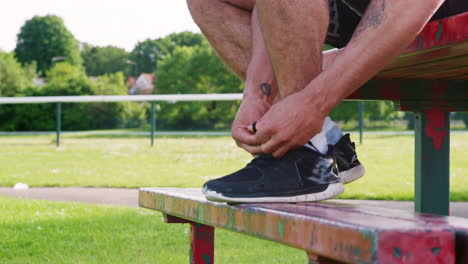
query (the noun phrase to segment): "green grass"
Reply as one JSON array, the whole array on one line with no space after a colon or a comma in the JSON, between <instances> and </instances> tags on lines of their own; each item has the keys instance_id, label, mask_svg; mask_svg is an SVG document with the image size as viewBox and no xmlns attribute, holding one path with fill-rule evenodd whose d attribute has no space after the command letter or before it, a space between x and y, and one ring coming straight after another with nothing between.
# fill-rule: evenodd
<instances>
[{"instance_id":1,"label":"green grass","mask_svg":"<svg viewBox=\"0 0 468 264\"><path fill-rule=\"evenodd\" d=\"M131 188L147 186L172 187L200 187L206 180L230 173L244 166L251 158L248 154L237 148L229 137L206 138L202 137L179 137L157 138L154 148L149 147L149 140L145 138L83 138L68 136L63 139L61 147L57 149L54 145L53 136L9 136L0 138L0 186L11 186L18 182L24 182L32 186L80 186L125 187ZM359 158L368 170L364 179L348 185L344 194L339 198L407 200L413 200L414 150L413 136L375 136L367 135L363 145L358 147ZM468 134L453 134L451 141L451 197L453 201L468 201L468 165L466 161L468 145Z\"/></svg>"},{"instance_id":2,"label":"green grass","mask_svg":"<svg viewBox=\"0 0 468 264\"><path fill-rule=\"evenodd\" d=\"M127 187L156 186L199 187L207 180L226 174L238 169L251 159L249 155L237 148L229 137L181 137L157 138L155 148L150 148L148 138L83 138L78 135L66 135L61 148L55 148L53 136L10 136L0 137L0 186L11 186L19 181L35 186L94 186ZM118 207L14 199L0 198L0 263L187 263L189 250L188 225L162 223L160 214L149 210ZM413 138L409 136L365 136L365 145L358 145L359 158L367 169L366 177L348 186L342 198L413 200ZM302 251L273 243L221 230L216 230L216 263L306 263L307 259ZM451 172L452 201L468 201L468 164L465 159L468 147L468 135L456 134L452 136Z\"/></svg>"},{"instance_id":3,"label":"green grass","mask_svg":"<svg viewBox=\"0 0 468 264\"><path fill-rule=\"evenodd\" d=\"M8 198L0 198L0 263L23 263L27 264L40 263L188 263L189 242L188 238L189 226L178 224L164 224L160 214L144 209L137 209L118 207L85 205L78 203L69 203L49 202L33 200L20 200ZM217 263L306 263L306 256L302 251L266 241L217 229L216 233L215 246Z\"/></svg>"}]
</instances>

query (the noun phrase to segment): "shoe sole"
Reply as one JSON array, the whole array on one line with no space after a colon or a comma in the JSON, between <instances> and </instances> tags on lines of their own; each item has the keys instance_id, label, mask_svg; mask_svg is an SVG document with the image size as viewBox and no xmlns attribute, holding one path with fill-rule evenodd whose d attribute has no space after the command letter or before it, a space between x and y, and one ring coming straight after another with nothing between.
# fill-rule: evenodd
<instances>
[{"instance_id":1,"label":"shoe sole","mask_svg":"<svg viewBox=\"0 0 468 264\"><path fill-rule=\"evenodd\" d=\"M205 196L208 200L216 202L239 203L291 203L310 202L324 200L332 198L344 192L344 187L342 183L334 183L329 185L326 190L318 193L306 194L294 196L284 197L250 197L246 198L228 197L214 191L204 190L203 192Z\"/></svg>"},{"instance_id":2,"label":"shoe sole","mask_svg":"<svg viewBox=\"0 0 468 264\"><path fill-rule=\"evenodd\" d=\"M342 172L341 171L338 175L342 180L344 184L347 184L352 182L362 177L365 173L365 169L363 165L362 164Z\"/></svg>"}]
</instances>

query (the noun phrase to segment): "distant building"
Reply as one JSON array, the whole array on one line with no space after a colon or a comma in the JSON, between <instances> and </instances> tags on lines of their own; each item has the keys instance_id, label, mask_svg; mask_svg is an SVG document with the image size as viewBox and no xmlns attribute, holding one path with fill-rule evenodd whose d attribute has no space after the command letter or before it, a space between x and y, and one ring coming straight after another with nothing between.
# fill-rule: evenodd
<instances>
[{"instance_id":1,"label":"distant building","mask_svg":"<svg viewBox=\"0 0 468 264\"><path fill-rule=\"evenodd\" d=\"M33 85L36 86L44 86L45 84L45 80L42 78L33 78L32 81Z\"/></svg>"},{"instance_id":2,"label":"distant building","mask_svg":"<svg viewBox=\"0 0 468 264\"><path fill-rule=\"evenodd\" d=\"M154 88L154 84L153 84L156 79L156 78L153 74L143 73L139 76L139 77L135 79L135 77L129 77L127 81L128 93L130 95L142 95L153 94Z\"/></svg>"},{"instance_id":3,"label":"distant building","mask_svg":"<svg viewBox=\"0 0 468 264\"><path fill-rule=\"evenodd\" d=\"M100 77L98 76L89 76L88 79L93 82L98 82L100 79Z\"/></svg>"}]
</instances>

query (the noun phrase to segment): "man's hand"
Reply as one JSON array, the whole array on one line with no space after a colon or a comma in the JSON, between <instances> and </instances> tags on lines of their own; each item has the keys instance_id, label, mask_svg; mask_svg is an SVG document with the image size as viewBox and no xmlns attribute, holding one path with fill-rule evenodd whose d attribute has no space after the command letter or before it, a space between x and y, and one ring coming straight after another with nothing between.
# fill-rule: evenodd
<instances>
[{"instance_id":1,"label":"man's hand","mask_svg":"<svg viewBox=\"0 0 468 264\"><path fill-rule=\"evenodd\" d=\"M254 143L261 143L261 153L270 153L277 158L281 157L289 150L303 145L315 135L321 131L327 112L320 107L322 99L318 100L315 97L305 96L302 91L285 98L272 106L269 110L256 125L257 130ZM252 126L248 128L252 131Z\"/></svg>"},{"instance_id":2,"label":"man's hand","mask_svg":"<svg viewBox=\"0 0 468 264\"><path fill-rule=\"evenodd\" d=\"M253 155L259 155L262 151L261 146L257 140L253 132L248 130L248 127L262 118L264 114L268 111L270 105L260 98L258 97L244 97L236 115L235 119L232 126L232 136L236 142L238 146L244 149Z\"/></svg>"}]
</instances>

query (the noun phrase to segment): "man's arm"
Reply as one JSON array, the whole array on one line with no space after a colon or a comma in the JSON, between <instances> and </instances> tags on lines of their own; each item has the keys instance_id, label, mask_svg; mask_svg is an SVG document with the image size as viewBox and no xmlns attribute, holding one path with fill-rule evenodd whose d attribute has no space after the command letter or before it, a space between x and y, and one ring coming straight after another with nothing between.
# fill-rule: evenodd
<instances>
[{"instance_id":1,"label":"man's arm","mask_svg":"<svg viewBox=\"0 0 468 264\"><path fill-rule=\"evenodd\" d=\"M257 124L258 131L256 135L257 142L262 143L262 151L280 157L290 149L305 144L314 135L320 132L324 119L335 106L370 79L404 50L410 44L440 6L444 0L373 0L370 4L350 43L339 54L334 63L308 84L306 88L286 98L273 106Z\"/></svg>"}]
</instances>

